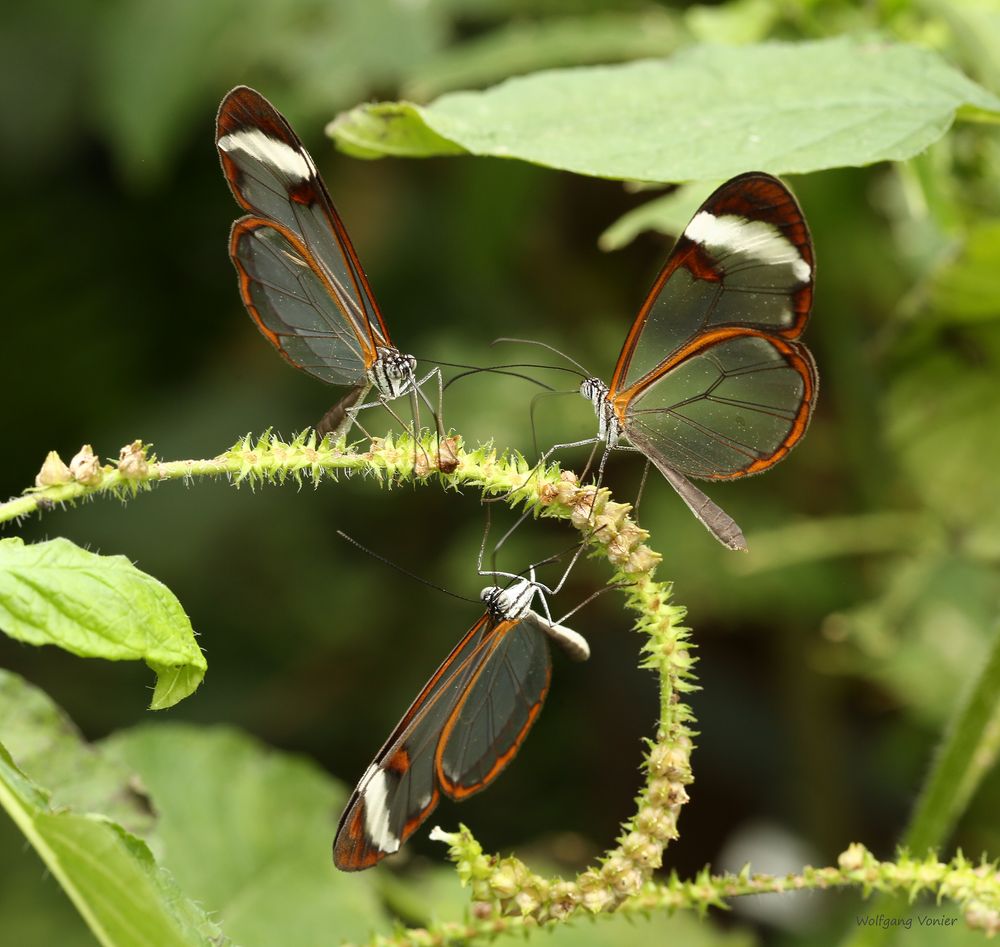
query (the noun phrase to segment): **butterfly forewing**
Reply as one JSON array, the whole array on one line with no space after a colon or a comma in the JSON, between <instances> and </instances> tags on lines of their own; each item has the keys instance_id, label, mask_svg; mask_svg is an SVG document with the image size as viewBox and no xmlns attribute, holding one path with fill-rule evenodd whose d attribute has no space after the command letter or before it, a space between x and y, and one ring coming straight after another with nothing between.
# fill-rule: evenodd
<instances>
[{"instance_id":1,"label":"butterfly forewing","mask_svg":"<svg viewBox=\"0 0 1000 947\"><path fill-rule=\"evenodd\" d=\"M814 264L811 243L805 221L792 195L779 180L761 173L749 173L730 180L710 196L689 223L662 270L635 321L624 346L611 383L612 396L623 394L637 385L700 334L721 326L754 327L790 340L803 332L811 308Z\"/></svg>"},{"instance_id":2,"label":"butterfly forewing","mask_svg":"<svg viewBox=\"0 0 1000 947\"><path fill-rule=\"evenodd\" d=\"M341 819L334 845L334 862L342 871L367 868L396 851L436 807L441 791L460 799L486 786L512 758L538 713L549 682L549 656L545 638L527 624L510 621L494 622L485 614L467 633L421 691L358 784Z\"/></svg>"},{"instance_id":3,"label":"butterfly forewing","mask_svg":"<svg viewBox=\"0 0 1000 947\"><path fill-rule=\"evenodd\" d=\"M359 382L376 357L377 347L391 345L377 305L351 242L308 152L283 117L259 93L243 86L232 90L222 102L217 121L216 141L225 175L238 202L252 214L236 223L231 240L231 256L238 271L244 301L264 335L294 364L323 378L313 362L302 364L289 340L302 335L313 339L306 357L333 362L333 374L344 375L352 364L354 373L344 383ZM306 311L304 326L297 325L292 304L287 315L282 307L280 286L270 288L270 308L279 310L290 335L270 332L264 312L255 312L254 284L267 289L245 265L249 251L242 244L264 224L271 224L292 246L292 253L313 269L329 300L308 306L322 316L328 327L315 329L315 317ZM353 338L350 346L343 340Z\"/></svg>"},{"instance_id":4,"label":"butterfly forewing","mask_svg":"<svg viewBox=\"0 0 1000 947\"><path fill-rule=\"evenodd\" d=\"M619 360L608 396L631 442L652 459L687 475L707 479L725 479L760 472L782 459L806 431L817 388L817 376L810 352L795 340L805 327L811 305L814 264L810 237L800 210L783 183L767 175L756 173L738 176L717 190L701 207L681 236L635 321Z\"/></svg>"},{"instance_id":5,"label":"butterfly forewing","mask_svg":"<svg viewBox=\"0 0 1000 947\"><path fill-rule=\"evenodd\" d=\"M438 740L458 698L485 656L495 628L484 615L465 635L418 694L359 782L342 816L334 844L334 861L338 868L348 871L367 868L398 849L436 806L439 796L435 773L435 756Z\"/></svg>"},{"instance_id":6,"label":"butterfly forewing","mask_svg":"<svg viewBox=\"0 0 1000 947\"><path fill-rule=\"evenodd\" d=\"M442 789L451 798L462 799L483 789L494 780L515 755L541 710L551 679L551 659L546 638L527 622L514 623L507 633L496 636L490 645L490 653L477 674L472 678L446 725L439 743L437 757L437 772Z\"/></svg>"}]
</instances>

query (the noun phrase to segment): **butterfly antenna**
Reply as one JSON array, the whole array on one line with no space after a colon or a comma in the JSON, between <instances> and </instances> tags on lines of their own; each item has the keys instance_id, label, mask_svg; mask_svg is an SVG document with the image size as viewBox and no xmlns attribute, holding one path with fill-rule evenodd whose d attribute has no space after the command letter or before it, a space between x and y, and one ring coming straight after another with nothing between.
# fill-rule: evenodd
<instances>
[{"instance_id":1,"label":"butterfly antenna","mask_svg":"<svg viewBox=\"0 0 1000 947\"><path fill-rule=\"evenodd\" d=\"M579 393L577 389L561 390L549 389L548 391L536 393L531 400L529 408L529 418L532 435L533 452L535 456L539 456L539 449L537 437L537 432L535 420L535 414L538 402L542 399L548 397L575 394Z\"/></svg>"},{"instance_id":2,"label":"butterfly antenna","mask_svg":"<svg viewBox=\"0 0 1000 947\"><path fill-rule=\"evenodd\" d=\"M421 363L426 363L440 366L466 369L472 372L501 372L505 369L524 368L536 368L554 371L568 372L574 374L579 374L576 370L564 366L529 363L516 363L491 366L473 366L463 363L456 363L414 356Z\"/></svg>"},{"instance_id":3,"label":"butterfly antenna","mask_svg":"<svg viewBox=\"0 0 1000 947\"><path fill-rule=\"evenodd\" d=\"M388 558L373 551L343 531L338 529L335 534L347 541L363 552L393 569L403 575L422 584L459 600L479 604L480 600L466 597L438 585L402 567Z\"/></svg>"},{"instance_id":4,"label":"butterfly antenna","mask_svg":"<svg viewBox=\"0 0 1000 947\"><path fill-rule=\"evenodd\" d=\"M502 366L471 368L452 377L444 386L445 391L455 382L464 377L481 373L490 373L522 379L547 390L552 391L551 386L526 374L503 369L518 367L538 367L555 370L568 370L553 366Z\"/></svg>"},{"instance_id":5,"label":"butterfly antenna","mask_svg":"<svg viewBox=\"0 0 1000 947\"><path fill-rule=\"evenodd\" d=\"M578 362L567 354L547 343L537 340L508 337L501 337L494 340L491 344L491 346L504 342L533 345L540 346L550 351L576 366L581 372L583 377L593 377L591 373Z\"/></svg>"},{"instance_id":6,"label":"butterfly antenna","mask_svg":"<svg viewBox=\"0 0 1000 947\"><path fill-rule=\"evenodd\" d=\"M626 582L619 582L608 585L597 590L590 595L564 615L557 620L555 624L563 624L580 610L601 595L609 591L626 587L630 584Z\"/></svg>"}]
</instances>

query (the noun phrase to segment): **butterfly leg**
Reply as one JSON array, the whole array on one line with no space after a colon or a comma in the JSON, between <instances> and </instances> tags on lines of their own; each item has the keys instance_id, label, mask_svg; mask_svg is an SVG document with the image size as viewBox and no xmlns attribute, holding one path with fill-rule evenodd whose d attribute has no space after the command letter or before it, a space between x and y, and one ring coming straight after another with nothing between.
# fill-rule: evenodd
<instances>
[{"instance_id":1,"label":"butterfly leg","mask_svg":"<svg viewBox=\"0 0 1000 947\"><path fill-rule=\"evenodd\" d=\"M438 468L445 473L451 473L457 466L457 458L448 443L443 422L443 396L444 386L442 372L438 366L416 383L414 387L434 417L437 434L438 452ZM437 410L435 411L430 401L422 391L422 386L435 375L437 380L438 398Z\"/></svg>"},{"instance_id":2,"label":"butterfly leg","mask_svg":"<svg viewBox=\"0 0 1000 947\"><path fill-rule=\"evenodd\" d=\"M598 444L600 440L596 437L575 441L553 445L541 456L527 477L524 482L508 491L508 496L527 487L531 481L544 467L548 460L556 451L578 447Z\"/></svg>"},{"instance_id":3,"label":"butterfly leg","mask_svg":"<svg viewBox=\"0 0 1000 947\"><path fill-rule=\"evenodd\" d=\"M513 528L508 531L494 547L492 554L492 570L483 570L483 561L485 554L485 550L491 526L491 517L490 508L487 507L486 524L477 559L477 573L484 577L489 576L516 579L522 577L515 574L500 571L496 569L496 561L497 551L513 531ZM524 520L523 516L515 523L515 528Z\"/></svg>"},{"instance_id":4,"label":"butterfly leg","mask_svg":"<svg viewBox=\"0 0 1000 947\"><path fill-rule=\"evenodd\" d=\"M645 461L645 465L638 493L636 499L633 504L633 511L632 516L638 526L637 515L639 506L646 481L650 461L641 450L631 445L619 442L612 449L616 451L626 451L643 454ZM599 465L598 474L595 485L599 489L603 481L603 475L607 460L610 450L606 450Z\"/></svg>"},{"instance_id":5,"label":"butterfly leg","mask_svg":"<svg viewBox=\"0 0 1000 947\"><path fill-rule=\"evenodd\" d=\"M417 466L417 455L418 449L423 455L425 468L429 471L431 467L430 459L425 450L419 441L419 434L422 429L420 417L420 407L417 388L415 387L410 390L409 395L411 410L411 419L412 425L410 429L412 434L414 451L413 458L414 466L415 470Z\"/></svg>"},{"instance_id":6,"label":"butterfly leg","mask_svg":"<svg viewBox=\"0 0 1000 947\"><path fill-rule=\"evenodd\" d=\"M319 422L315 426L316 433L321 438L331 434L330 441L336 443L348 434L355 421L356 408L353 414L352 409L365 398L372 386L367 380L360 383L350 390L343 398L330 408Z\"/></svg>"},{"instance_id":7,"label":"butterfly leg","mask_svg":"<svg viewBox=\"0 0 1000 947\"><path fill-rule=\"evenodd\" d=\"M638 527L638 517L639 507L647 480L649 469L651 462L648 457L645 460L643 471L638 492L632 506L632 519Z\"/></svg>"},{"instance_id":8,"label":"butterfly leg","mask_svg":"<svg viewBox=\"0 0 1000 947\"><path fill-rule=\"evenodd\" d=\"M357 416L362 410L379 407L384 407L398 421L403 424L398 415L392 410L384 399L380 398L373 401L360 404L353 404L346 409L346 416L342 429L337 432L336 437L346 434L352 426L357 426L370 441L374 440L373 435L358 421ZM370 390L370 384L365 389L364 394ZM361 400L363 395L360 395L357 400ZM328 414L335 410L336 406Z\"/></svg>"},{"instance_id":9,"label":"butterfly leg","mask_svg":"<svg viewBox=\"0 0 1000 947\"><path fill-rule=\"evenodd\" d=\"M557 450L593 444L596 446L600 441L596 438L592 438L581 441L554 445L545 452L522 484L508 492L508 496L517 490L527 487L531 480L545 464L548 458ZM523 513L518 518L495 545L493 553L494 559L498 550L516 530L532 513L532 509L530 508ZM496 501L504 497L497 497Z\"/></svg>"}]
</instances>

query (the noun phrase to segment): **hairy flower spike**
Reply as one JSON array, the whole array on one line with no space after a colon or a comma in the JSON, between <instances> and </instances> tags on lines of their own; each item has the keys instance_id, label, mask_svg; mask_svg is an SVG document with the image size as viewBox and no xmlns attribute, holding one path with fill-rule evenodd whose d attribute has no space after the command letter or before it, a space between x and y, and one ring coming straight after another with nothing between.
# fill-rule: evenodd
<instances>
[{"instance_id":1,"label":"hairy flower spike","mask_svg":"<svg viewBox=\"0 0 1000 947\"><path fill-rule=\"evenodd\" d=\"M249 435L221 455L207 460L164 462L149 458L138 441L121 452L118 471L102 468L89 445L66 467L51 453L32 490L0 505L0 523L101 491L122 496L155 482L224 476L234 483L275 483L307 477L314 481L359 473L389 486L420 473L420 456L429 457L441 475L427 480L455 489L465 486L507 499L508 505L571 521L594 551L603 553L617 570L614 581L622 586L628 607L638 613L635 628L642 636L643 666L659 676L660 708L655 739L648 744L644 787L640 790L635 815L624 825L619 845L574 880L540 877L515 858L489 857L465 826L450 834L435 828L430 837L447 843L461 882L471 888L472 909L467 920L402 931L372 941L394 947L470 943L572 917L576 913L644 913L658 909L706 909L743 894L851 886L915 896L928 892L961 908L969 925L988 934L1000 933L1000 876L994 863L972 864L960 854L946 864L931 856L917 860L901 852L896 862L880 862L860 844L850 845L834 867L804 869L801 875L710 875L707 869L690 882L671 874L667 881L655 882L651 873L662 863L664 848L678 835L678 821L692 779L693 715L682 697L696 688L689 630L682 624L685 610L670 603L671 586L652 577L660 557L645 544L646 533L630 520L628 506L614 502L606 489L579 485L575 475L556 466L532 469L520 455L498 454L489 444L469 453L456 437L447 443L458 464L450 474L444 449L439 462L437 438L432 432L373 440L365 451L317 440L313 431L305 431L286 443L269 431L254 441Z\"/></svg>"}]
</instances>

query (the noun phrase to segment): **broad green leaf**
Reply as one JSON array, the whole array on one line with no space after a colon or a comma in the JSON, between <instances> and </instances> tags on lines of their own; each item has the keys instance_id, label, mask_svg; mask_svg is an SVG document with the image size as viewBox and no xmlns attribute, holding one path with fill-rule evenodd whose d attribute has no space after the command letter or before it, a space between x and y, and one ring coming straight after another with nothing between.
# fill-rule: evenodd
<instances>
[{"instance_id":1,"label":"broad green leaf","mask_svg":"<svg viewBox=\"0 0 1000 947\"><path fill-rule=\"evenodd\" d=\"M57 945L61 947L95 947L95 938L81 918L73 903L69 900L52 874L46 870L14 822L0 810L0 914L3 918L4 942L22 945Z\"/></svg>"},{"instance_id":2,"label":"broad green leaf","mask_svg":"<svg viewBox=\"0 0 1000 947\"><path fill-rule=\"evenodd\" d=\"M394 103L377 103L354 110L350 127L335 135L338 146L344 152L358 158L375 159L389 154L399 157L424 157L430 155L457 155L465 153L463 148L438 134L420 119L418 107L406 102ZM328 134L333 126L328 126Z\"/></svg>"},{"instance_id":3,"label":"broad green leaf","mask_svg":"<svg viewBox=\"0 0 1000 947\"><path fill-rule=\"evenodd\" d=\"M697 209L713 190L714 184L710 182L700 182L695 185L683 185L668 193L630 210L604 231L598 239L599 248L606 251L617 250L627 245L644 231L651 230L676 237L682 232L693 216Z\"/></svg>"},{"instance_id":4,"label":"broad green leaf","mask_svg":"<svg viewBox=\"0 0 1000 947\"><path fill-rule=\"evenodd\" d=\"M95 780L95 773L106 764L97 757L85 765L81 788L72 784L79 777L72 769L26 754L34 767L64 781L54 794L18 766L5 746L0 745L0 803L59 883L99 942L107 947L218 945L224 943L219 928L180 892L169 875L157 866L146 844L101 813L66 808L68 802L83 801L88 789L117 777L121 767L112 765ZM22 699L35 709L39 718L28 725L36 742L43 739L46 728L54 751L64 763L93 752L82 745L70 747L60 712L43 696L13 675L5 675L3 694L0 698L0 728L3 736L30 743L18 732L24 722L16 705Z\"/></svg>"},{"instance_id":5,"label":"broad green leaf","mask_svg":"<svg viewBox=\"0 0 1000 947\"><path fill-rule=\"evenodd\" d=\"M142 572L123 556L103 556L83 550L64 538L28 545L18 538L0 539L0 628L13 638L35 645L51 644L82 657L96 657L111 660L143 660L158 676L150 708L163 710L193 692L203 679L207 664L195 640L190 621L173 593L156 579Z\"/></svg>"},{"instance_id":6,"label":"broad green leaf","mask_svg":"<svg viewBox=\"0 0 1000 947\"><path fill-rule=\"evenodd\" d=\"M956 706L924 786L902 844L917 856L929 850L940 850L946 844L957 821L963 814L985 775L995 765L1000 747L1000 626L993 628L992 641L987 652L987 660L969 666L969 677L973 686L960 688L965 697Z\"/></svg>"},{"instance_id":7,"label":"broad green leaf","mask_svg":"<svg viewBox=\"0 0 1000 947\"><path fill-rule=\"evenodd\" d=\"M377 901L374 872L343 874L333 868L331 847L339 812L346 799L346 791L306 760L269 751L245 735L223 728L204 729L175 725L149 725L111 737L106 746L138 773L153 799L159 818L151 840L154 850L165 852L163 862L184 889L222 922L227 934L244 947L338 943L344 939L362 939L387 923Z\"/></svg>"},{"instance_id":8,"label":"broad green leaf","mask_svg":"<svg viewBox=\"0 0 1000 947\"><path fill-rule=\"evenodd\" d=\"M515 21L485 34L447 48L416 74L403 89L405 97L421 101L454 89L477 87L509 77L547 68L627 60L667 54L678 46L681 36L676 17L667 11L651 8L641 12L601 13L583 17L561 17L532 21Z\"/></svg>"},{"instance_id":9,"label":"broad green leaf","mask_svg":"<svg viewBox=\"0 0 1000 947\"><path fill-rule=\"evenodd\" d=\"M784 569L794 565L837 557L867 555L878 553L908 552L940 542L939 530L932 518L924 514L886 511L854 515L797 520L768 530L754 532L753 540L753 556L740 558L732 567L735 573L745 575Z\"/></svg>"},{"instance_id":10,"label":"broad green leaf","mask_svg":"<svg viewBox=\"0 0 1000 947\"><path fill-rule=\"evenodd\" d=\"M712 6L701 4L692 5L684 12L684 21L695 38L704 42L740 44L754 42L764 39L783 12L773 0L731 0L724 4Z\"/></svg>"},{"instance_id":11,"label":"broad green leaf","mask_svg":"<svg viewBox=\"0 0 1000 947\"><path fill-rule=\"evenodd\" d=\"M752 168L790 174L912 157L943 136L956 117L1000 121L1000 100L955 70L934 52L911 46L840 38L802 43L764 43L745 47L695 46L665 60L649 60L622 65L552 70L509 80L486 91L447 94L425 107L400 102L364 105L338 117L327 129L339 146L356 154L428 156L463 150L471 154L513 158L596 177L672 182L723 179Z\"/></svg>"},{"instance_id":12,"label":"broad green leaf","mask_svg":"<svg viewBox=\"0 0 1000 947\"><path fill-rule=\"evenodd\" d=\"M939 270L931 284L931 304L938 314L947 321L970 322L1000 318L1000 221L993 220L976 225L968 235L964 245L955 260Z\"/></svg>"},{"instance_id":13,"label":"broad green leaf","mask_svg":"<svg viewBox=\"0 0 1000 947\"><path fill-rule=\"evenodd\" d=\"M153 817L149 799L140 791L132 771L119 760L109 758L85 742L70 719L41 691L29 685L17 674L0 669L0 739L16 761L19 769L38 785L48 787L52 808L104 815L134 834L144 835L152 823Z\"/></svg>"}]
</instances>

